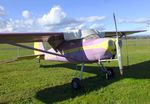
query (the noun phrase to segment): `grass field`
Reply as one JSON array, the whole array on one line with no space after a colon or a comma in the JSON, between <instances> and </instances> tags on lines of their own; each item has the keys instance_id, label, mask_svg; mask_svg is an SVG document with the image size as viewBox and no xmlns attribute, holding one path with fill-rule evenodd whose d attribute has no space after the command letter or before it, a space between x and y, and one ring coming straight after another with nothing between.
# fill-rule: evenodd
<instances>
[{"instance_id":1,"label":"grass field","mask_svg":"<svg viewBox=\"0 0 150 104\"><path fill-rule=\"evenodd\" d=\"M128 40L128 43L129 63L131 65L124 70L124 75L122 76L119 75L119 70L118 72L116 63L104 64L108 67L114 67L116 73L116 77L111 80L105 80L102 73L98 69L97 64L87 64L85 68L85 72L83 74L83 81L84 87L82 90L76 91L72 90L70 84L72 78L79 76L79 70L76 71L74 70L76 66L74 64L70 64L58 62L52 62L42 61L40 67L36 60L27 60L6 64L0 64L0 103L21 104L50 104L54 103L63 104L150 104L150 40L146 39L145 40L141 39L142 40ZM18 54L17 48L12 46L6 45L0 45L0 60L3 60L15 58ZM26 55L34 53L30 50L20 49L20 55ZM126 54L127 52L124 44L123 49L124 65L127 66L126 59Z\"/></svg>"}]
</instances>

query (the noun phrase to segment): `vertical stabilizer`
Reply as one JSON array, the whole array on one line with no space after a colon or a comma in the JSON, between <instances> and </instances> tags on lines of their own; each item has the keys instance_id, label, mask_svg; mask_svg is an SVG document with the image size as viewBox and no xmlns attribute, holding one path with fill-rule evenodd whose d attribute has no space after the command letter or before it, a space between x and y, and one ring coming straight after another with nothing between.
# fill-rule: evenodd
<instances>
[{"instance_id":1,"label":"vertical stabilizer","mask_svg":"<svg viewBox=\"0 0 150 104\"><path fill-rule=\"evenodd\" d=\"M45 50L44 47L43 42L34 42L34 48L38 49ZM38 55L43 54L43 53L39 51L35 51L34 49L34 55Z\"/></svg>"}]
</instances>

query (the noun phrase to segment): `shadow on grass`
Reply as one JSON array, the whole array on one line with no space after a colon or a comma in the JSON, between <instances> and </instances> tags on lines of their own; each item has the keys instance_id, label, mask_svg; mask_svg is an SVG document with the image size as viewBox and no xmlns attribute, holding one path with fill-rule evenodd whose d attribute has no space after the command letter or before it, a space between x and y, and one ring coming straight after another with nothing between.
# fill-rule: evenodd
<instances>
[{"instance_id":1,"label":"shadow on grass","mask_svg":"<svg viewBox=\"0 0 150 104\"><path fill-rule=\"evenodd\" d=\"M98 74L97 75L98 76L92 77L90 77L82 80L82 84L83 83L85 87L81 90L75 91L71 89L70 83L69 83L62 85L54 87L48 88L46 88L38 92L37 91L36 98L39 100L45 103L53 103L69 99L74 98L77 96L79 96L90 93L92 91L97 90L99 89L107 86L114 82L118 81L124 78L128 78L143 79L150 79L150 61L146 61L144 62L132 65L127 69L124 70L124 75L122 76L119 75L119 71L117 70L115 70L116 76L114 79L110 80L105 80L99 77L98 72L99 74L98 67L94 66L86 66L85 68L85 72L94 73ZM75 65L69 64L58 64L54 65L42 65L41 67L45 68L52 67L66 67L71 69L75 69ZM115 66L114 69L117 69Z\"/></svg>"}]
</instances>

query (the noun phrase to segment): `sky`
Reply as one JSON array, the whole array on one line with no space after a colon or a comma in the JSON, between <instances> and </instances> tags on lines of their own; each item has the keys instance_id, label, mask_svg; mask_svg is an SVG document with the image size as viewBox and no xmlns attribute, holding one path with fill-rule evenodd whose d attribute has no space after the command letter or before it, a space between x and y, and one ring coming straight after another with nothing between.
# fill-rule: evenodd
<instances>
[{"instance_id":1,"label":"sky","mask_svg":"<svg viewBox=\"0 0 150 104\"><path fill-rule=\"evenodd\" d=\"M0 32L34 32L63 31L67 31L77 29L97 29L103 31L103 30L107 31L108 30L115 30L113 18L113 13L115 13L117 21L118 29L119 30L138 30L145 29L149 30L150 18L150 12L149 14L150 9L149 4L150 4L150 0L0 0ZM150 31L145 32L150 34Z\"/></svg>"}]
</instances>

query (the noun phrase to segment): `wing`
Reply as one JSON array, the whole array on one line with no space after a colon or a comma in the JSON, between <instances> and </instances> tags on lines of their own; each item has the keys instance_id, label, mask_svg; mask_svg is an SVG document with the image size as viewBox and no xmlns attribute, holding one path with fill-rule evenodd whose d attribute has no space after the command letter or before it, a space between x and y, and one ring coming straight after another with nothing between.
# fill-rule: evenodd
<instances>
[{"instance_id":1,"label":"wing","mask_svg":"<svg viewBox=\"0 0 150 104\"><path fill-rule=\"evenodd\" d=\"M0 33L0 42L3 43L3 41L7 41L5 42L10 41L15 43L19 43L32 42L42 42L47 41L51 38L55 39L54 38L54 37L57 38L63 38L63 33L59 32L61 33L48 33L44 32L46 33Z\"/></svg>"},{"instance_id":2,"label":"wing","mask_svg":"<svg viewBox=\"0 0 150 104\"><path fill-rule=\"evenodd\" d=\"M49 42L50 45L54 48L55 48L64 41L64 34L63 32L53 33L48 33L44 32L46 33L0 33L0 43L6 43L10 42L15 43L20 43L35 42L42 42L46 41Z\"/></svg>"},{"instance_id":3,"label":"wing","mask_svg":"<svg viewBox=\"0 0 150 104\"><path fill-rule=\"evenodd\" d=\"M137 30L133 31L118 31L118 35L121 37L125 35L133 34L136 33L141 32L145 32L147 30ZM112 37L116 36L116 31L105 31L105 37Z\"/></svg>"}]
</instances>

